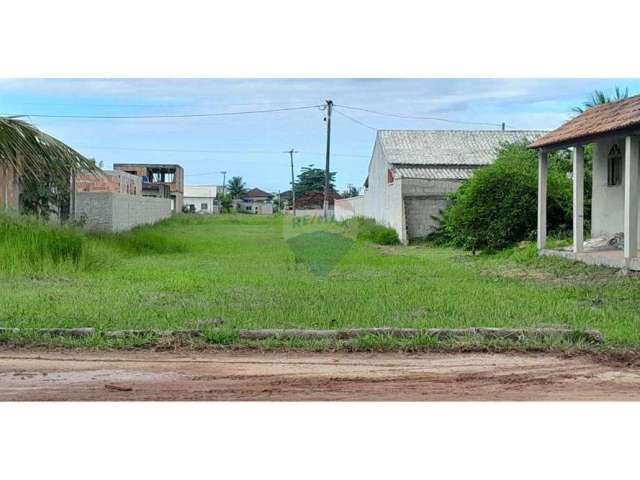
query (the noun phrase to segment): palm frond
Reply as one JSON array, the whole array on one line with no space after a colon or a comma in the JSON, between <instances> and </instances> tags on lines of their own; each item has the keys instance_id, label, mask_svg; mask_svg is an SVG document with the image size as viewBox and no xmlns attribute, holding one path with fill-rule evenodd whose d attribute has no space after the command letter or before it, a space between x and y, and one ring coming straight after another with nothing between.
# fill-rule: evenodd
<instances>
[{"instance_id":1,"label":"palm frond","mask_svg":"<svg viewBox=\"0 0 640 480\"><path fill-rule=\"evenodd\" d=\"M67 176L74 171L81 171L96 172L98 168L93 160L87 158L67 145L53 137L41 131L27 122L14 118L0 117L0 167L9 167L13 169L21 176L28 178L37 179L43 171L54 175Z\"/></svg>"}]
</instances>

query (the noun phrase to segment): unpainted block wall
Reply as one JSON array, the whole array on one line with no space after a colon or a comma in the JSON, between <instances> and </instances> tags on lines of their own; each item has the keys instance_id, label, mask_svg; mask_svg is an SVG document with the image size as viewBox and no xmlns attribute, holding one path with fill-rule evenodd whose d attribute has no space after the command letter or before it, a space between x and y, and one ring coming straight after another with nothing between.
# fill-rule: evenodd
<instances>
[{"instance_id":1,"label":"unpainted block wall","mask_svg":"<svg viewBox=\"0 0 640 480\"><path fill-rule=\"evenodd\" d=\"M437 219L440 215L441 210L449 204L448 194L456 191L463 181L458 180L437 180L415 179L402 179L402 189L407 240L425 238L437 228L438 224Z\"/></svg>"},{"instance_id":2,"label":"unpainted block wall","mask_svg":"<svg viewBox=\"0 0 640 480\"><path fill-rule=\"evenodd\" d=\"M111 192L78 192L76 196L76 218L85 220L85 228L90 231L109 232L118 232L128 230L138 225L155 223L171 215L171 199L144 197Z\"/></svg>"}]
</instances>

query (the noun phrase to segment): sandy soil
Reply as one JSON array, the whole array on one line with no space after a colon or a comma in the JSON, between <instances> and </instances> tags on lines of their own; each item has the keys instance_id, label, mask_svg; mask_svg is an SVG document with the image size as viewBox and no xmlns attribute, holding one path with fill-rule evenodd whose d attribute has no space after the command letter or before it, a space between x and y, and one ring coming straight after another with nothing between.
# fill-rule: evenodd
<instances>
[{"instance_id":1,"label":"sandy soil","mask_svg":"<svg viewBox=\"0 0 640 480\"><path fill-rule=\"evenodd\" d=\"M0 352L0 400L461 400L640 400L640 369L602 364L587 357L562 358L556 355L546 354L363 353L213 352L85 352L81 351L43 352L17 350Z\"/></svg>"}]
</instances>

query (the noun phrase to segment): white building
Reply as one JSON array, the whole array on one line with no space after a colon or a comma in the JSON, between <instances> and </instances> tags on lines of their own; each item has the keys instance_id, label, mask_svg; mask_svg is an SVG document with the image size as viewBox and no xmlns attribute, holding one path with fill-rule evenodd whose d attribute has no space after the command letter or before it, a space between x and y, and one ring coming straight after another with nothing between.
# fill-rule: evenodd
<instances>
[{"instance_id":1,"label":"white building","mask_svg":"<svg viewBox=\"0 0 640 480\"><path fill-rule=\"evenodd\" d=\"M184 186L184 205L188 208L197 213L220 213L220 206L216 196L218 192L222 193L222 187L218 186Z\"/></svg>"},{"instance_id":2,"label":"white building","mask_svg":"<svg viewBox=\"0 0 640 480\"><path fill-rule=\"evenodd\" d=\"M557 129L540 138L530 146L539 151L538 226L538 247L542 255L556 255L584 262L638 271L640 267L638 255L640 232L640 201L638 190L640 179L640 95L621 101L596 106L570 120ZM568 250L552 250L546 248L547 221L547 186L548 154L555 150L571 148L573 161L573 246ZM591 241L584 242L584 147L592 144L592 180Z\"/></svg>"},{"instance_id":3,"label":"white building","mask_svg":"<svg viewBox=\"0 0 640 480\"><path fill-rule=\"evenodd\" d=\"M335 219L341 220L355 216L362 216L374 219L379 223L395 229L403 243L428 236L437 226L437 218L440 212L447 204L449 194L456 191L464 180L470 177L477 168L493 163L499 148L504 143L536 139L546 132L539 131L397 130L379 130L377 134L363 195L349 199L336 200Z\"/></svg>"}]
</instances>

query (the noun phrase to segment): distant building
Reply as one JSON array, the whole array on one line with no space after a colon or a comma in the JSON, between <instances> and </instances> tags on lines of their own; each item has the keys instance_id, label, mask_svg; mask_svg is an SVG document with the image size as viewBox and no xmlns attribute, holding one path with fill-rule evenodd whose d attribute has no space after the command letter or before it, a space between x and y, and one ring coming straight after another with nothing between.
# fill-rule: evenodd
<instances>
[{"instance_id":1,"label":"distant building","mask_svg":"<svg viewBox=\"0 0 640 480\"><path fill-rule=\"evenodd\" d=\"M274 195L257 188L253 188L244 194L243 196L236 200L236 209L241 212L245 213L264 214L273 214L275 210L273 202Z\"/></svg>"},{"instance_id":2,"label":"distant building","mask_svg":"<svg viewBox=\"0 0 640 480\"><path fill-rule=\"evenodd\" d=\"M184 195L184 206L190 211L197 213L220 213L221 208L217 196L218 193L222 194L223 188L219 186L185 186Z\"/></svg>"},{"instance_id":3,"label":"distant building","mask_svg":"<svg viewBox=\"0 0 640 480\"><path fill-rule=\"evenodd\" d=\"M182 211L184 195L184 170L180 165L172 164L125 164L119 163L114 165L115 170L122 171L142 177L142 195L148 197L171 198L171 208L173 212L178 212Z\"/></svg>"}]
</instances>

